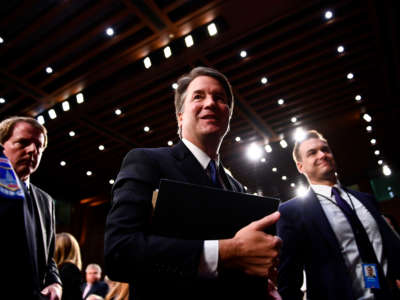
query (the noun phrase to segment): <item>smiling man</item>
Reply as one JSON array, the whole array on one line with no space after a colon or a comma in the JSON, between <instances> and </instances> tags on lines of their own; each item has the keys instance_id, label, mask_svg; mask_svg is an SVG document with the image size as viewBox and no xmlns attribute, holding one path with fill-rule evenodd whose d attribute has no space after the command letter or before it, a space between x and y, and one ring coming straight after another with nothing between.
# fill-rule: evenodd
<instances>
[{"instance_id":1,"label":"smiling man","mask_svg":"<svg viewBox=\"0 0 400 300\"><path fill-rule=\"evenodd\" d=\"M280 213L272 214L241 229L232 239L214 240L176 239L152 234L150 218L152 211L152 195L154 190L158 188L161 179L169 179L196 184L221 188L237 192L244 192L243 186L231 176L225 172L220 159L219 150L224 137L228 131L234 103L231 86L225 76L219 72L210 68L198 67L178 80L178 87L175 93L175 107L179 134L181 141L173 147L150 149L134 149L127 154L113 188L113 204L107 219L105 241L105 257L107 274L114 280L130 282L131 295L136 299L268 299L267 290L267 276L275 266L281 241L277 237L266 234L263 230L277 221ZM224 274L228 270L261 278L261 294L252 289L247 289L244 281L234 285Z\"/></svg>"},{"instance_id":2,"label":"smiling man","mask_svg":"<svg viewBox=\"0 0 400 300\"><path fill-rule=\"evenodd\" d=\"M1 213L9 216L15 214L10 223L0 228L4 235L12 229L14 233L13 249L8 251L12 241L5 240L1 247L1 251L3 259L0 283L3 288L2 296L6 299L31 299L35 300L44 298L54 300L61 299L61 283L56 265L53 259L54 251L55 227L54 200L46 193L30 182L30 175L36 171L39 166L43 152L47 145L47 132L45 127L38 123L35 119L26 117L12 117L1 121L0 126L0 142L4 148L4 152L20 180L26 187L26 197L24 205L20 207L20 212L11 211L7 212L10 206L6 206L4 201L0 201L0 209Z\"/></svg>"},{"instance_id":3,"label":"smiling man","mask_svg":"<svg viewBox=\"0 0 400 300\"><path fill-rule=\"evenodd\" d=\"M310 184L310 189L304 197L297 197L282 204L279 209L281 217L278 223L278 235L283 239L278 278L278 287L283 300L297 300L304 299L301 290L304 269L306 274L307 292L307 299L342 300L383 300L398 299L398 292L394 281L399 278L400 262L399 256L400 242L379 212L374 198L370 195L346 189L336 179L336 163L328 143L316 130L307 131L305 138L294 145L293 156L299 172L306 176ZM366 265L373 265L378 272L377 288L370 288L365 280L363 270Z\"/></svg>"}]
</instances>

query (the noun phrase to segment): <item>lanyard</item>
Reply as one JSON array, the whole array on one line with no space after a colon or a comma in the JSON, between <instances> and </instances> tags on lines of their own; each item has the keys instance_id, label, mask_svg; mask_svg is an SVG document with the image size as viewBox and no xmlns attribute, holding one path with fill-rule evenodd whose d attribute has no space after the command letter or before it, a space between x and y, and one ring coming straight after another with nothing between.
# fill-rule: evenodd
<instances>
[{"instance_id":1,"label":"lanyard","mask_svg":"<svg viewBox=\"0 0 400 300\"><path fill-rule=\"evenodd\" d=\"M338 204L330 198L324 195L317 193L315 193L315 194L324 198L329 201L335 205L340 208ZM347 198L348 198L351 205L353 211L355 212L355 207L353 202L350 196L347 191L343 190L346 192Z\"/></svg>"}]
</instances>

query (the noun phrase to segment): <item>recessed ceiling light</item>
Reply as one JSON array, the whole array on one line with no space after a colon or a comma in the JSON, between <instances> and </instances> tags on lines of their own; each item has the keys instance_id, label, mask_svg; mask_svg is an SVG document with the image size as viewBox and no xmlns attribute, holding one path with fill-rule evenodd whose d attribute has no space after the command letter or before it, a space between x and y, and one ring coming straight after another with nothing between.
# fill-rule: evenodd
<instances>
[{"instance_id":1,"label":"recessed ceiling light","mask_svg":"<svg viewBox=\"0 0 400 300\"><path fill-rule=\"evenodd\" d=\"M98 148L101 152L102 151L105 149L104 145L99 145Z\"/></svg>"},{"instance_id":2,"label":"recessed ceiling light","mask_svg":"<svg viewBox=\"0 0 400 300\"><path fill-rule=\"evenodd\" d=\"M347 79L351 80L352 79L354 78L354 74L352 73L348 73L347 75Z\"/></svg>"},{"instance_id":3,"label":"recessed ceiling light","mask_svg":"<svg viewBox=\"0 0 400 300\"><path fill-rule=\"evenodd\" d=\"M1 45L4 41L4 40L1 36L0 38L0 43Z\"/></svg>"},{"instance_id":4,"label":"recessed ceiling light","mask_svg":"<svg viewBox=\"0 0 400 300\"><path fill-rule=\"evenodd\" d=\"M177 83L173 83L172 86L172 88L176 90L178 88L178 84Z\"/></svg>"},{"instance_id":5,"label":"recessed ceiling light","mask_svg":"<svg viewBox=\"0 0 400 300\"><path fill-rule=\"evenodd\" d=\"M216 23L212 23L208 25L207 28L209 35L212 36L216 35L218 32L217 28L215 24Z\"/></svg>"},{"instance_id":6,"label":"recessed ceiling light","mask_svg":"<svg viewBox=\"0 0 400 300\"><path fill-rule=\"evenodd\" d=\"M290 185L293 189L295 187L295 183L291 183Z\"/></svg>"},{"instance_id":7,"label":"recessed ceiling light","mask_svg":"<svg viewBox=\"0 0 400 300\"><path fill-rule=\"evenodd\" d=\"M382 171L385 176L390 176L392 173L390 168L388 167L390 166L385 165L382 167Z\"/></svg>"},{"instance_id":8,"label":"recessed ceiling light","mask_svg":"<svg viewBox=\"0 0 400 300\"><path fill-rule=\"evenodd\" d=\"M297 196L302 197L306 195L308 190L307 189L306 187L300 185L297 189L296 192Z\"/></svg>"},{"instance_id":9,"label":"recessed ceiling light","mask_svg":"<svg viewBox=\"0 0 400 300\"><path fill-rule=\"evenodd\" d=\"M283 175L285 176L282 176L282 180L285 180L283 181L287 180L287 176Z\"/></svg>"},{"instance_id":10,"label":"recessed ceiling light","mask_svg":"<svg viewBox=\"0 0 400 300\"><path fill-rule=\"evenodd\" d=\"M365 113L363 115L363 119L367 122L371 122L372 120L372 118L369 114Z\"/></svg>"},{"instance_id":11,"label":"recessed ceiling light","mask_svg":"<svg viewBox=\"0 0 400 300\"><path fill-rule=\"evenodd\" d=\"M266 163L266 160L263 156L260 161L264 163L265 161Z\"/></svg>"},{"instance_id":12,"label":"recessed ceiling light","mask_svg":"<svg viewBox=\"0 0 400 300\"><path fill-rule=\"evenodd\" d=\"M78 104L80 104L84 102L84 97L83 93L78 93L76 96L76 100Z\"/></svg>"},{"instance_id":13,"label":"recessed ceiling light","mask_svg":"<svg viewBox=\"0 0 400 300\"><path fill-rule=\"evenodd\" d=\"M383 164L383 160L378 160L378 164L381 165Z\"/></svg>"},{"instance_id":14,"label":"recessed ceiling light","mask_svg":"<svg viewBox=\"0 0 400 300\"><path fill-rule=\"evenodd\" d=\"M58 118L57 117L57 115L55 110L54 109L50 109L48 112L49 117L52 119Z\"/></svg>"},{"instance_id":15,"label":"recessed ceiling light","mask_svg":"<svg viewBox=\"0 0 400 300\"><path fill-rule=\"evenodd\" d=\"M150 130L151 129L147 126L145 126L144 129L145 132L149 132Z\"/></svg>"},{"instance_id":16,"label":"recessed ceiling light","mask_svg":"<svg viewBox=\"0 0 400 300\"><path fill-rule=\"evenodd\" d=\"M186 47L188 47L188 48L192 46L193 46L194 42L193 37L191 35L187 35L184 40L185 40Z\"/></svg>"},{"instance_id":17,"label":"recessed ceiling light","mask_svg":"<svg viewBox=\"0 0 400 300\"><path fill-rule=\"evenodd\" d=\"M367 132L371 132L372 130L372 126L367 126L366 128Z\"/></svg>"},{"instance_id":18,"label":"recessed ceiling light","mask_svg":"<svg viewBox=\"0 0 400 300\"><path fill-rule=\"evenodd\" d=\"M303 141L306 135L306 133L302 127L299 127L295 130L294 135L294 139L298 142L299 142Z\"/></svg>"},{"instance_id":19,"label":"recessed ceiling light","mask_svg":"<svg viewBox=\"0 0 400 300\"><path fill-rule=\"evenodd\" d=\"M374 153L377 157L378 156L380 155L380 150L375 150Z\"/></svg>"},{"instance_id":20,"label":"recessed ceiling light","mask_svg":"<svg viewBox=\"0 0 400 300\"><path fill-rule=\"evenodd\" d=\"M241 140L241 139L238 135L236 138L235 136L235 141L238 142L242 141Z\"/></svg>"},{"instance_id":21,"label":"recessed ceiling light","mask_svg":"<svg viewBox=\"0 0 400 300\"><path fill-rule=\"evenodd\" d=\"M243 59L244 58L247 56L247 52L244 50L243 49L240 53L240 55Z\"/></svg>"},{"instance_id":22,"label":"recessed ceiling light","mask_svg":"<svg viewBox=\"0 0 400 300\"><path fill-rule=\"evenodd\" d=\"M169 58L172 54L171 48L168 46L166 46L163 50L165 58Z\"/></svg>"},{"instance_id":23,"label":"recessed ceiling light","mask_svg":"<svg viewBox=\"0 0 400 300\"><path fill-rule=\"evenodd\" d=\"M64 101L63 103L62 101L62 105L63 111L69 111L70 109L70 105L68 101Z\"/></svg>"},{"instance_id":24,"label":"recessed ceiling light","mask_svg":"<svg viewBox=\"0 0 400 300\"><path fill-rule=\"evenodd\" d=\"M277 168L275 167L273 167L272 170L273 172L277 172Z\"/></svg>"},{"instance_id":25,"label":"recessed ceiling light","mask_svg":"<svg viewBox=\"0 0 400 300\"><path fill-rule=\"evenodd\" d=\"M289 145L287 143L283 138L280 142L280 144L282 148L285 148Z\"/></svg>"},{"instance_id":26,"label":"recessed ceiling light","mask_svg":"<svg viewBox=\"0 0 400 300\"><path fill-rule=\"evenodd\" d=\"M109 36L113 36L114 35L114 31L112 27L108 27L106 30L106 34Z\"/></svg>"},{"instance_id":27,"label":"recessed ceiling light","mask_svg":"<svg viewBox=\"0 0 400 300\"><path fill-rule=\"evenodd\" d=\"M277 101L279 105L283 105L284 103L284 99L280 98L282 99L280 99Z\"/></svg>"},{"instance_id":28,"label":"recessed ceiling light","mask_svg":"<svg viewBox=\"0 0 400 300\"><path fill-rule=\"evenodd\" d=\"M3 104L7 101L5 99L1 97L0 100L0 104Z\"/></svg>"},{"instance_id":29,"label":"recessed ceiling light","mask_svg":"<svg viewBox=\"0 0 400 300\"><path fill-rule=\"evenodd\" d=\"M146 57L143 61L145 68L148 69L150 68L152 64L150 58L148 57Z\"/></svg>"},{"instance_id":30,"label":"recessed ceiling light","mask_svg":"<svg viewBox=\"0 0 400 300\"><path fill-rule=\"evenodd\" d=\"M173 144L173 143L170 139L167 144L169 145L167 146L172 146Z\"/></svg>"},{"instance_id":31,"label":"recessed ceiling light","mask_svg":"<svg viewBox=\"0 0 400 300\"><path fill-rule=\"evenodd\" d=\"M272 152L272 148L270 144L266 144L264 147L264 148L267 153L271 153Z\"/></svg>"},{"instance_id":32,"label":"recessed ceiling light","mask_svg":"<svg viewBox=\"0 0 400 300\"><path fill-rule=\"evenodd\" d=\"M45 72L49 74L53 73L53 69L50 67L46 67L45 71L47 71Z\"/></svg>"},{"instance_id":33,"label":"recessed ceiling light","mask_svg":"<svg viewBox=\"0 0 400 300\"><path fill-rule=\"evenodd\" d=\"M113 112L117 115L121 115L122 113L121 109L117 109Z\"/></svg>"},{"instance_id":34,"label":"recessed ceiling light","mask_svg":"<svg viewBox=\"0 0 400 300\"><path fill-rule=\"evenodd\" d=\"M326 20L328 20L332 18L333 16L333 12L331 10L327 10L326 12L325 10L324 16Z\"/></svg>"},{"instance_id":35,"label":"recessed ceiling light","mask_svg":"<svg viewBox=\"0 0 400 300\"><path fill-rule=\"evenodd\" d=\"M296 123L297 122L297 118L296 117L292 117L291 120L292 123Z\"/></svg>"},{"instance_id":36,"label":"recessed ceiling light","mask_svg":"<svg viewBox=\"0 0 400 300\"><path fill-rule=\"evenodd\" d=\"M109 184L114 184L115 180L114 182L114 179L110 179L109 182Z\"/></svg>"},{"instance_id":37,"label":"recessed ceiling light","mask_svg":"<svg viewBox=\"0 0 400 300\"><path fill-rule=\"evenodd\" d=\"M268 80L266 77L262 77L261 79L261 83L264 84L265 84L269 81Z\"/></svg>"},{"instance_id":38,"label":"recessed ceiling light","mask_svg":"<svg viewBox=\"0 0 400 300\"><path fill-rule=\"evenodd\" d=\"M257 160L261 158L262 154L262 149L255 143L251 143L253 144L250 144L247 150L247 156L252 160Z\"/></svg>"},{"instance_id":39,"label":"recessed ceiling light","mask_svg":"<svg viewBox=\"0 0 400 300\"><path fill-rule=\"evenodd\" d=\"M40 114L37 118L37 121L40 122L38 123L42 125L45 124L45 120L43 116L41 115Z\"/></svg>"},{"instance_id":40,"label":"recessed ceiling light","mask_svg":"<svg viewBox=\"0 0 400 300\"><path fill-rule=\"evenodd\" d=\"M70 137L74 137L76 135L74 131L70 131L69 134Z\"/></svg>"},{"instance_id":41,"label":"recessed ceiling light","mask_svg":"<svg viewBox=\"0 0 400 300\"><path fill-rule=\"evenodd\" d=\"M92 171L91 172L90 170L86 172L87 177L88 176L91 176L93 174Z\"/></svg>"},{"instance_id":42,"label":"recessed ceiling light","mask_svg":"<svg viewBox=\"0 0 400 300\"><path fill-rule=\"evenodd\" d=\"M370 143L373 145L377 144L376 143L376 138L375 140L374 138L370 140Z\"/></svg>"},{"instance_id":43,"label":"recessed ceiling light","mask_svg":"<svg viewBox=\"0 0 400 300\"><path fill-rule=\"evenodd\" d=\"M362 99L361 95L356 95L355 98L356 101L360 101Z\"/></svg>"},{"instance_id":44,"label":"recessed ceiling light","mask_svg":"<svg viewBox=\"0 0 400 300\"><path fill-rule=\"evenodd\" d=\"M65 161L61 161L60 164L61 166L65 166L66 164L66 162Z\"/></svg>"},{"instance_id":45,"label":"recessed ceiling light","mask_svg":"<svg viewBox=\"0 0 400 300\"><path fill-rule=\"evenodd\" d=\"M343 53L344 51L344 47L342 46L338 46L337 49L338 54L339 53Z\"/></svg>"}]
</instances>

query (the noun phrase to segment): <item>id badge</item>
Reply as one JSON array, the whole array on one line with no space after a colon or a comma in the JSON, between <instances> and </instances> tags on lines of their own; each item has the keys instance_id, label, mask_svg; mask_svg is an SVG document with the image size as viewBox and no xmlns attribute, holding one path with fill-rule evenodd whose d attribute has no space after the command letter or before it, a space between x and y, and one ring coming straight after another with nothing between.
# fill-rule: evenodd
<instances>
[{"instance_id":1,"label":"id badge","mask_svg":"<svg viewBox=\"0 0 400 300\"><path fill-rule=\"evenodd\" d=\"M378 274L377 269L377 265L375 264L362 264L364 281L365 283L365 287L368 288L380 288Z\"/></svg>"}]
</instances>

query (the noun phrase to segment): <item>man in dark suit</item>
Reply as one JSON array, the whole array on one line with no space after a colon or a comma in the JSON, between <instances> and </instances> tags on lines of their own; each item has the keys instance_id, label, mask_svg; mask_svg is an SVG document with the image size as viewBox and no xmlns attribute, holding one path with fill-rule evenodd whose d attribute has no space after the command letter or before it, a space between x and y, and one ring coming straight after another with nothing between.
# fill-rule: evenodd
<instances>
[{"instance_id":1,"label":"man in dark suit","mask_svg":"<svg viewBox=\"0 0 400 300\"><path fill-rule=\"evenodd\" d=\"M55 224L54 201L47 193L30 183L30 176L39 166L42 154L47 145L47 130L34 119L25 117L13 117L3 120L0 124L0 142L4 148L4 152L20 180L26 196L22 206L9 206L6 201L0 201L0 210L2 215L10 217L6 226L1 226L2 237L8 236L11 231L16 241L11 250L11 240L3 240L1 250L2 262L2 274L0 278L0 285L2 285L2 296L8 299L8 295L15 299L61 299L62 288L57 268L53 258L54 252Z\"/></svg>"},{"instance_id":2,"label":"man in dark suit","mask_svg":"<svg viewBox=\"0 0 400 300\"><path fill-rule=\"evenodd\" d=\"M156 235L151 233L152 194L159 186L160 179L169 179L208 186L216 186L237 192L243 192L243 186L231 176L225 172L219 157L219 148L229 128L229 124L233 109L233 98L231 86L224 75L210 68L198 67L179 79L175 95L175 106L178 123L178 133L182 140L172 148L142 149L134 149L126 155L113 188L113 203L107 219L105 239L105 260L107 273L113 280L130 282L130 292L134 299L159 299L163 298L180 299L267 299L267 277L270 271L275 266L281 240L276 237L267 234L262 231L277 221L280 213L275 213L252 223L238 232L234 238L222 240L184 240ZM249 288L245 281L230 280L227 274L234 271L238 273L251 275L262 283Z\"/></svg>"},{"instance_id":3,"label":"man in dark suit","mask_svg":"<svg viewBox=\"0 0 400 300\"><path fill-rule=\"evenodd\" d=\"M375 200L371 195L349 190L340 185L336 177L336 164L332 153L326 140L317 131L309 131L303 140L296 142L293 152L293 156L299 171L307 177L311 187L305 196L295 198L281 204L279 209L281 216L277 226L279 235L283 241L281 253L278 280L278 288L283 300L298 300L303 298L300 289L303 279L303 269L305 269L308 299L340 300L371 299L396 299L395 280L399 278L400 262L399 256L400 250L400 241L389 227L379 212ZM380 289L367 288L363 272L364 267L368 264L372 264L381 272L379 277Z\"/></svg>"},{"instance_id":4,"label":"man in dark suit","mask_svg":"<svg viewBox=\"0 0 400 300\"><path fill-rule=\"evenodd\" d=\"M97 264L89 264L86 268L85 272L86 274L86 281L87 282L82 285L82 295L83 299L87 299L89 295L94 294L100 296L104 298L107 294L109 289L108 284L103 281L101 281L101 275L102 271L100 266Z\"/></svg>"}]
</instances>

